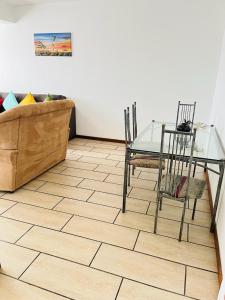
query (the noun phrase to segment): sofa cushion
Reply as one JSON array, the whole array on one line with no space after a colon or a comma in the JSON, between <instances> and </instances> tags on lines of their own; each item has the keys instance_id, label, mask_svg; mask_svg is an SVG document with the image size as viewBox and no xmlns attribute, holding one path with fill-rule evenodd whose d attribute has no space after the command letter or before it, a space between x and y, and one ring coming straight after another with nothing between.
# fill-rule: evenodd
<instances>
[{"instance_id":1,"label":"sofa cushion","mask_svg":"<svg viewBox=\"0 0 225 300\"><path fill-rule=\"evenodd\" d=\"M28 93L25 97L20 103L20 105L25 105L32 104L36 103L36 102L32 94L30 93Z\"/></svg>"},{"instance_id":2,"label":"sofa cushion","mask_svg":"<svg viewBox=\"0 0 225 300\"><path fill-rule=\"evenodd\" d=\"M5 110L8 110L13 108L17 106L18 104L18 103L15 96L11 90L10 92L3 102L3 106Z\"/></svg>"}]
</instances>

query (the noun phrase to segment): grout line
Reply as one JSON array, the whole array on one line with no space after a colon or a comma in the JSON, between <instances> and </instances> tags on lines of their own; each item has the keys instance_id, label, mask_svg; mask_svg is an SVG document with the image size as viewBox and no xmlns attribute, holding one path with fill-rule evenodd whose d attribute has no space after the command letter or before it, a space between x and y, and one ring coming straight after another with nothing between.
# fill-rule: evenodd
<instances>
[{"instance_id":1,"label":"grout line","mask_svg":"<svg viewBox=\"0 0 225 300\"><path fill-rule=\"evenodd\" d=\"M62 231L69 222L74 216L73 213L71 216L62 227L59 231L62 232Z\"/></svg>"},{"instance_id":2,"label":"grout line","mask_svg":"<svg viewBox=\"0 0 225 300\"><path fill-rule=\"evenodd\" d=\"M145 214L147 215L151 215L149 214L148 214L152 201L149 201L147 209Z\"/></svg>"},{"instance_id":3,"label":"grout line","mask_svg":"<svg viewBox=\"0 0 225 300\"><path fill-rule=\"evenodd\" d=\"M135 251L135 248L140 234L141 230L139 230L139 231L136 238L133 248L133 251L137 252L139 251Z\"/></svg>"},{"instance_id":4,"label":"grout line","mask_svg":"<svg viewBox=\"0 0 225 300\"><path fill-rule=\"evenodd\" d=\"M114 217L114 222L113 220L112 224L115 224L115 222L120 214L121 210L122 209L118 209L118 212L115 218ZM117 225L117 224L116 223L116 225Z\"/></svg>"},{"instance_id":5,"label":"grout line","mask_svg":"<svg viewBox=\"0 0 225 300\"><path fill-rule=\"evenodd\" d=\"M65 198L65 197L61 197L61 199L50 209L53 210L55 211L55 209ZM56 211L57 211L57 210L56 209Z\"/></svg>"},{"instance_id":6,"label":"grout line","mask_svg":"<svg viewBox=\"0 0 225 300\"><path fill-rule=\"evenodd\" d=\"M29 229L18 238L18 239L13 243L17 245L17 242L25 236L35 225L32 225Z\"/></svg>"},{"instance_id":7,"label":"grout line","mask_svg":"<svg viewBox=\"0 0 225 300\"><path fill-rule=\"evenodd\" d=\"M40 251L37 255L25 269L20 275L18 278L19 280L22 276L34 262L40 255L41 253Z\"/></svg>"},{"instance_id":8,"label":"grout line","mask_svg":"<svg viewBox=\"0 0 225 300\"><path fill-rule=\"evenodd\" d=\"M14 203L14 204L1 213L0 216L1 216L5 213L12 208L17 204L19 203L17 201L12 201L16 203ZM2 198L3 200L7 200L7 199ZM11 201L13 200L9 200L10 201Z\"/></svg>"},{"instance_id":9,"label":"grout line","mask_svg":"<svg viewBox=\"0 0 225 300\"><path fill-rule=\"evenodd\" d=\"M95 253L88 266L91 267L93 266L91 266L92 264L92 263L94 260L101 247L103 243L104 242L100 242L100 244L97 249Z\"/></svg>"},{"instance_id":10,"label":"grout line","mask_svg":"<svg viewBox=\"0 0 225 300\"><path fill-rule=\"evenodd\" d=\"M121 288L124 278L122 278L120 284L116 295L115 300L117 300L117 298L119 294Z\"/></svg>"}]
</instances>

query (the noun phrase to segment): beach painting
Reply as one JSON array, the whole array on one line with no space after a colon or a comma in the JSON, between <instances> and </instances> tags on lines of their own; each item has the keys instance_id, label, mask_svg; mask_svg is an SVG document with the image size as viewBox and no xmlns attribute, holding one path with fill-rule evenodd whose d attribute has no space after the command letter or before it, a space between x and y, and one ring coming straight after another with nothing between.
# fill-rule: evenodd
<instances>
[{"instance_id":1,"label":"beach painting","mask_svg":"<svg viewBox=\"0 0 225 300\"><path fill-rule=\"evenodd\" d=\"M34 34L35 54L37 56L72 56L72 48L71 33L36 33Z\"/></svg>"}]
</instances>

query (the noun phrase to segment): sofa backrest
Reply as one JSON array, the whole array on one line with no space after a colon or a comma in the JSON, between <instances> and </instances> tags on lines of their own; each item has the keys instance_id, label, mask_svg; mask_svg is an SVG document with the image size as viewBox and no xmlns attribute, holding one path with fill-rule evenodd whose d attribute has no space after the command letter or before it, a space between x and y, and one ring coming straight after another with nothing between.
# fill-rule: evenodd
<instances>
[{"instance_id":1,"label":"sofa backrest","mask_svg":"<svg viewBox=\"0 0 225 300\"><path fill-rule=\"evenodd\" d=\"M37 102L43 102L47 96L47 94L33 94L34 97ZM17 99L18 102L20 102L24 99L27 94L17 93L14 94ZM62 95L52 95L51 93L51 98L52 96L53 100L59 100L66 99L66 97ZM0 92L0 98L1 96L4 100L7 97L8 93Z\"/></svg>"},{"instance_id":2,"label":"sofa backrest","mask_svg":"<svg viewBox=\"0 0 225 300\"><path fill-rule=\"evenodd\" d=\"M55 124L56 120L53 115L58 116L59 120L57 122L61 119L61 115L66 116L66 123L67 124L63 123L64 129L68 127L69 119L71 110L74 105L74 102L69 100L63 100L59 101L52 101L44 103L39 103L27 105L20 105L10 110L4 112L0 114L0 149L5 150L19 149L20 145L22 145L25 141L29 142L26 134L32 132L32 129L34 129L34 136L36 127L38 131L37 136L43 133L47 134L47 129L46 131L42 131L43 128L48 128L49 131L52 127L52 133L57 131L56 126L58 129L58 124ZM20 136L22 140L20 142L17 137ZM22 125L26 123L26 127ZM66 112L65 115L62 111ZM42 142L44 139L42 136ZM37 143L38 141L37 137L36 139ZM52 134L50 132L49 136ZM23 131L21 134L21 130Z\"/></svg>"}]
</instances>

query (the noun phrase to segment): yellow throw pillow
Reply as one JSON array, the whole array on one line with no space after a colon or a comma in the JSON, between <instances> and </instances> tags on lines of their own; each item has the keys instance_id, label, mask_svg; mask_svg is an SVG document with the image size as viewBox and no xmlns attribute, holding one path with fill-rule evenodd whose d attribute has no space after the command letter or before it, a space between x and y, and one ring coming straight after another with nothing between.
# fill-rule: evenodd
<instances>
[{"instance_id":1,"label":"yellow throw pillow","mask_svg":"<svg viewBox=\"0 0 225 300\"><path fill-rule=\"evenodd\" d=\"M20 105L25 105L32 104L36 103L36 102L32 94L30 93L28 94L27 94L25 98L20 102Z\"/></svg>"}]
</instances>

